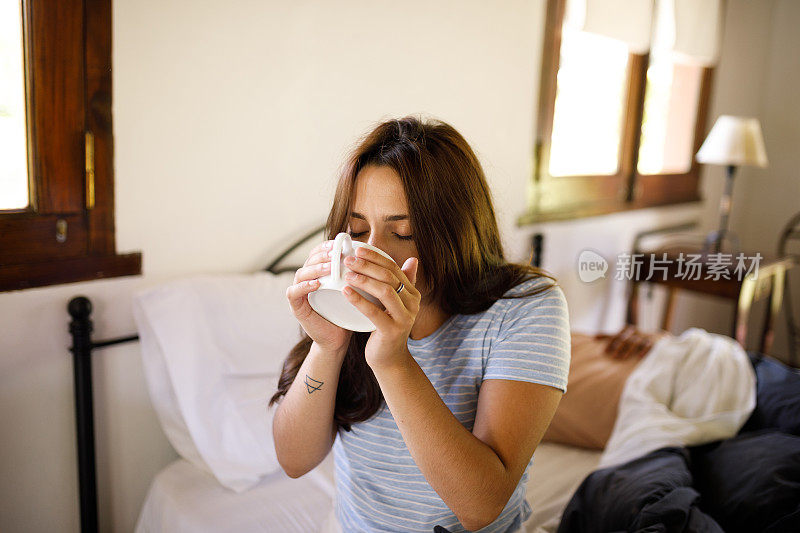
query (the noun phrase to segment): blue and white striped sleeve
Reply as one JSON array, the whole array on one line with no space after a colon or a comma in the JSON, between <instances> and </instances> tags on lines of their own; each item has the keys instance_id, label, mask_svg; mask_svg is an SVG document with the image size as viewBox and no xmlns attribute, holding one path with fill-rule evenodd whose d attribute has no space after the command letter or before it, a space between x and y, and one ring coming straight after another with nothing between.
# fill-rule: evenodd
<instances>
[{"instance_id":1,"label":"blue and white striped sleeve","mask_svg":"<svg viewBox=\"0 0 800 533\"><path fill-rule=\"evenodd\" d=\"M567 301L562 289L557 285L530 297L508 300L509 306L487 356L483 379L505 379L538 383L552 386L566 393L571 354L571 342Z\"/></svg>"}]
</instances>

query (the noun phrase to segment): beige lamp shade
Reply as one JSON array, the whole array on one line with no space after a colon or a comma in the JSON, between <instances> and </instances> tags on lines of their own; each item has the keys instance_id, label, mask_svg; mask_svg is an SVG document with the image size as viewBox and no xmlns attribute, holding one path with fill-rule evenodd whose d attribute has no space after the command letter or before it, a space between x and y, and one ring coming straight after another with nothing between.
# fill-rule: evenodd
<instances>
[{"instance_id":1,"label":"beige lamp shade","mask_svg":"<svg viewBox=\"0 0 800 533\"><path fill-rule=\"evenodd\" d=\"M718 119L697 153L696 158L699 163L723 165L768 167L768 163L762 131L758 119L754 118L737 117L728 115L721 115Z\"/></svg>"}]
</instances>

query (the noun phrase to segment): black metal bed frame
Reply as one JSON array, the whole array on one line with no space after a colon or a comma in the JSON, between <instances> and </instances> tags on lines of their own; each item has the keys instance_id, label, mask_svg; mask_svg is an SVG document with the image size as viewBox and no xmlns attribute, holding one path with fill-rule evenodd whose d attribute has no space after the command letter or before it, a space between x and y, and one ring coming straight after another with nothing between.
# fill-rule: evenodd
<instances>
[{"instance_id":1,"label":"black metal bed frame","mask_svg":"<svg viewBox=\"0 0 800 533\"><path fill-rule=\"evenodd\" d=\"M98 529L98 518L93 398L92 365L91 357L93 350L139 340L138 334L102 341L92 341L93 323L91 319L92 305L90 299L84 296L75 296L69 302L67 308L72 319L69 325L69 330L72 337L72 345L69 349L73 357L75 406L79 483L80 518L81 531L85 533L96 533ZM298 270L299 266L287 266L279 269L280 262L311 238L325 230L325 225L307 233L293 243L263 270L275 274Z\"/></svg>"}]
</instances>

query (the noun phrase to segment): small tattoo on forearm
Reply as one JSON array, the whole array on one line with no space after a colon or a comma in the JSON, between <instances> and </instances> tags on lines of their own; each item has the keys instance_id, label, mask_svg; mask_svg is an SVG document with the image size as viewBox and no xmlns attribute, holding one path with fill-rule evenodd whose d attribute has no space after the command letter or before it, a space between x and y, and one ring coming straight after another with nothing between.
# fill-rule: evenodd
<instances>
[{"instance_id":1,"label":"small tattoo on forearm","mask_svg":"<svg viewBox=\"0 0 800 533\"><path fill-rule=\"evenodd\" d=\"M315 391L320 390L323 383L324 382L316 380L311 378L306 374L305 380L304 382L307 386L308 393L310 394Z\"/></svg>"}]
</instances>

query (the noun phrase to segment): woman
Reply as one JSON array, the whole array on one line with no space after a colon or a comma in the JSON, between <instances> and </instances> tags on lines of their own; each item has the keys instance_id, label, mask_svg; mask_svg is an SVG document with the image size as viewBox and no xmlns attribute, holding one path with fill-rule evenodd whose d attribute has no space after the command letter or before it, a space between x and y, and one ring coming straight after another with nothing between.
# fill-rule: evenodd
<instances>
[{"instance_id":1,"label":"woman","mask_svg":"<svg viewBox=\"0 0 800 533\"><path fill-rule=\"evenodd\" d=\"M566 300L555 280L535 267L505 262L490 193L481 165L463 137L448 124L409 117L381 123L361 141L345 165L327 222L328 240L314 249L286 292L290 306L306 334L288 356L271 404L283 396L274 416L273 431L278 460L289 476L300 477L320 463L333 447L337 489L336 516L342 531L433 531L438 524L448 530L517 531L532 512L524 496L532 456L553 415L567 384L570 339ZM358 249L356 261L345 263L357 275L347 283L379 298L385 311L346 288L347 298L377 325L373 333L348 332L325 320L311 309L306 296L318 287L316 279L330 272L331 239L342 230L389 253L395 264L371 250Z\"/></svg>"}]
</instances>

